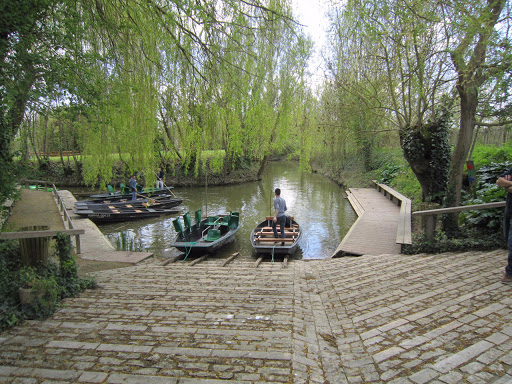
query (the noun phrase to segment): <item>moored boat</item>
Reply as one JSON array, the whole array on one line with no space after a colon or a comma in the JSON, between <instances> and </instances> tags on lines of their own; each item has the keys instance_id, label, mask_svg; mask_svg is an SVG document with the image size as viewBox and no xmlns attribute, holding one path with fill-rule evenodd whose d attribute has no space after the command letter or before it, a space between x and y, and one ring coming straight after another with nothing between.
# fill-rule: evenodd
<instances>
[{"instance_id":1,"label":"moored boat","mask_svg":"<svg viewBox=\"0 0 512 384\"><path fill-rule=\"evenodd\" d=\"M192 226L188 211L183 217L184 227L178 218L172 221L177 234L176 239L171 245L186 254L185 258L191 255L201 255L214 253L215 251L234 240L235 235L239 228L239 213L235 212L231 212L225 215L211 216L204 218L201 217L201 210L195 211L195 222Z\"/></svg>"},{"instance_id":2,"label":"moored boat","mask_svg":"<svg viewBox=\"0 0 512 384\"><path fill-rule=\"evenodd\" d=\"M116 200L117 199L99 201L99 200L78 201L74 204L76 209L107 210L115 208L138 208L142 207L147 208L154 208L167 209L175 207L181 204L184 200L173 198L169 195L159 195L149 198L140 198L133 200L128 199Z\"/></svg>"},{"instance_id":3,"label":"moored boat","mask_svg":"<svg viewBox=\"0 0 512 384\"><path fill-rule=\"evenodd\" d=\"M107 185L108 193L95 194L89 196L91 200L102 200L125 199L131 199L131 192L128 187L121 183L119 191L115 191L111 185ZM150 187L148 188L144 188L141 186L137 186L137 195L140 197L152 197L157 196L163 194L172 194L171 189L174 187L154 188Z\"/></svg>"},{"instance_id":4,"label":"moored boat","mask_svg":"<svg viewBox=\"0 0 512 384\"><path fill-rule=\"evenodd\" d=\"M75 209L74 213L80 216L85 217L95 222L115 222L135 220L156 217L178 213L179 209L142 208L144 207L137 208L116 208L107 210L79 209Z\"/></svg>"},{"instance_id":5,"label":"moored boat","mask_svg":"<svg viewBox=\"0 0 512 384\"><path fill-rule=\"evenodd\" d=\"M302 235L302 231L298 223L291 217L287 217L285 225L285 238L275 238L272 226L273 217L269 216L255 227L251 233L250 238L251 242L256 254L270 254L275 255L279 254L284 255L292 255L296 250L300 239ZM279 226L278 228L278 234L280 234Z\"/></svg>"}]
</instances>

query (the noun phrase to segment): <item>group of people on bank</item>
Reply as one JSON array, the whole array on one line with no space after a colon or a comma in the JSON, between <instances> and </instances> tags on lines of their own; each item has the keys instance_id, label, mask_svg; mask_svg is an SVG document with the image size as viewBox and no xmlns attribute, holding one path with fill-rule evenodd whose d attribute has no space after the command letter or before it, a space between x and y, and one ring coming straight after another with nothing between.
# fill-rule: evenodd
<instances>
[{"instance_id":1,"label":"group of people on bank","mask_svg":"<svg viewBox=\"0 0 512 384\"><path fill-rule=\"evenodd\" d=\"M137 196L137 183L136 174L132 175L128 183L128 186L130 190L131 194L131 198L132 200L136 200ZM161 189L165 188L164 187L164 172L161 166L160 168L159 166L158 171L156 174L157 178L156 183L156 188Z\"/></svg>"}]
</instances>

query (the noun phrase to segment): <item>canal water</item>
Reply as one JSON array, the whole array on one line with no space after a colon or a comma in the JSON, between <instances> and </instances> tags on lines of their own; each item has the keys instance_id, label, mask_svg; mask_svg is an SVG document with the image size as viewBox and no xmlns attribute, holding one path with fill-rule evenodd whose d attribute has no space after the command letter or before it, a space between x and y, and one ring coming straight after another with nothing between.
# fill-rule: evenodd
<instances>
[{"instance_id":1,"label":"canal water","mask_svg":"<svg viewBox=\"0 0 512 384\"><path fill-rule=\"evenodd\" d=\"M196 209L201 209L204 216L233 211L240 212L241 226L233 242L219 251L216 257L223 258L240 251L240 257L256 259L250 241L250 234L253 228L267 216L273 215L274 188L281 188L281 195L286 201L288 209L287 215L293 216L303 229L303 235L294 258L315 259L330 257L355 220L356 216L348 201L343 197L343 190L338 185L319 174L300 171L298 162L282 161L269 163L264 173L261 181L224 186L190 187L174 188L173 192L178 198L183 199L179 214L147 220L98 225L100 229L118 249L147 251L166 256L179 255L178 251L170 247L176 235L171 221L189 211L192 218Z\"/></svg>"}]
</instances>

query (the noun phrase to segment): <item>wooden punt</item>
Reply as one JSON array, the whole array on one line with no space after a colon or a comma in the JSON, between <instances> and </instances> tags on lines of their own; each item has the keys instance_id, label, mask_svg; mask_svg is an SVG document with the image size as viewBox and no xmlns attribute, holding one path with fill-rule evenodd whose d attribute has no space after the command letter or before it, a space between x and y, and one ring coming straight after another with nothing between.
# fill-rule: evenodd
<instances>
[{"instance_id":1,"label":"wooden punt","mask_svg":"<svg viewBox=\"0 0 512 384\"><path fill-rule=\"evenodd\" d=\"M287 217L285 225L285 238L275 238L272 227L272 223L273 217L269 216L255 227L251 233L250 240L256 254L273 254L292 255L296 250L300 239L302 235L301 229L298 223L291 217ZM280 234L279 226L278 228L278 234Z\"/></svg>"},{"instance_id":2,"label":"wooden punt","mask_svg":"<svg viewBox=\"0 0 512 384\"><path fill-rule=\"evenodd\" d=\"M105 210L79 209L75 209L74 213L80 216L85 217L95 222L117 222L137 220L156 217L178 213L179 209L169 209L147 208L114 208L115 209Z\"/></svg>"}]
</instances>

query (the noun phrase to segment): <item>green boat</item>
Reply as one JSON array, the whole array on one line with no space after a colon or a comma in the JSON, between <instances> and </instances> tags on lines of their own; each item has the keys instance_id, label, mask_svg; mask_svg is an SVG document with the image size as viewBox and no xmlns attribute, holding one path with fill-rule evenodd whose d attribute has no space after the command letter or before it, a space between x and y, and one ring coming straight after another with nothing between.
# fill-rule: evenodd
<instances>
[{"instance_id":1,"label":"green boat","mask_svg":"<svg viewBox=\"0 0 512 384\"><path fill-rule=\"evenodd\" d=\"M212 254L222 247L234 240L235 235L239 228L239 212L230 212L229 214L212 216L201 218L201 210L195 211L195 222L192 226L190 215L188 212L183 216L184 225L181 224L180 218L173 220L173 224L177 233L176 240L170 245L187 254L185 258L191 255L198 256L196 255Z\"/></svg>"}]
</instances>

